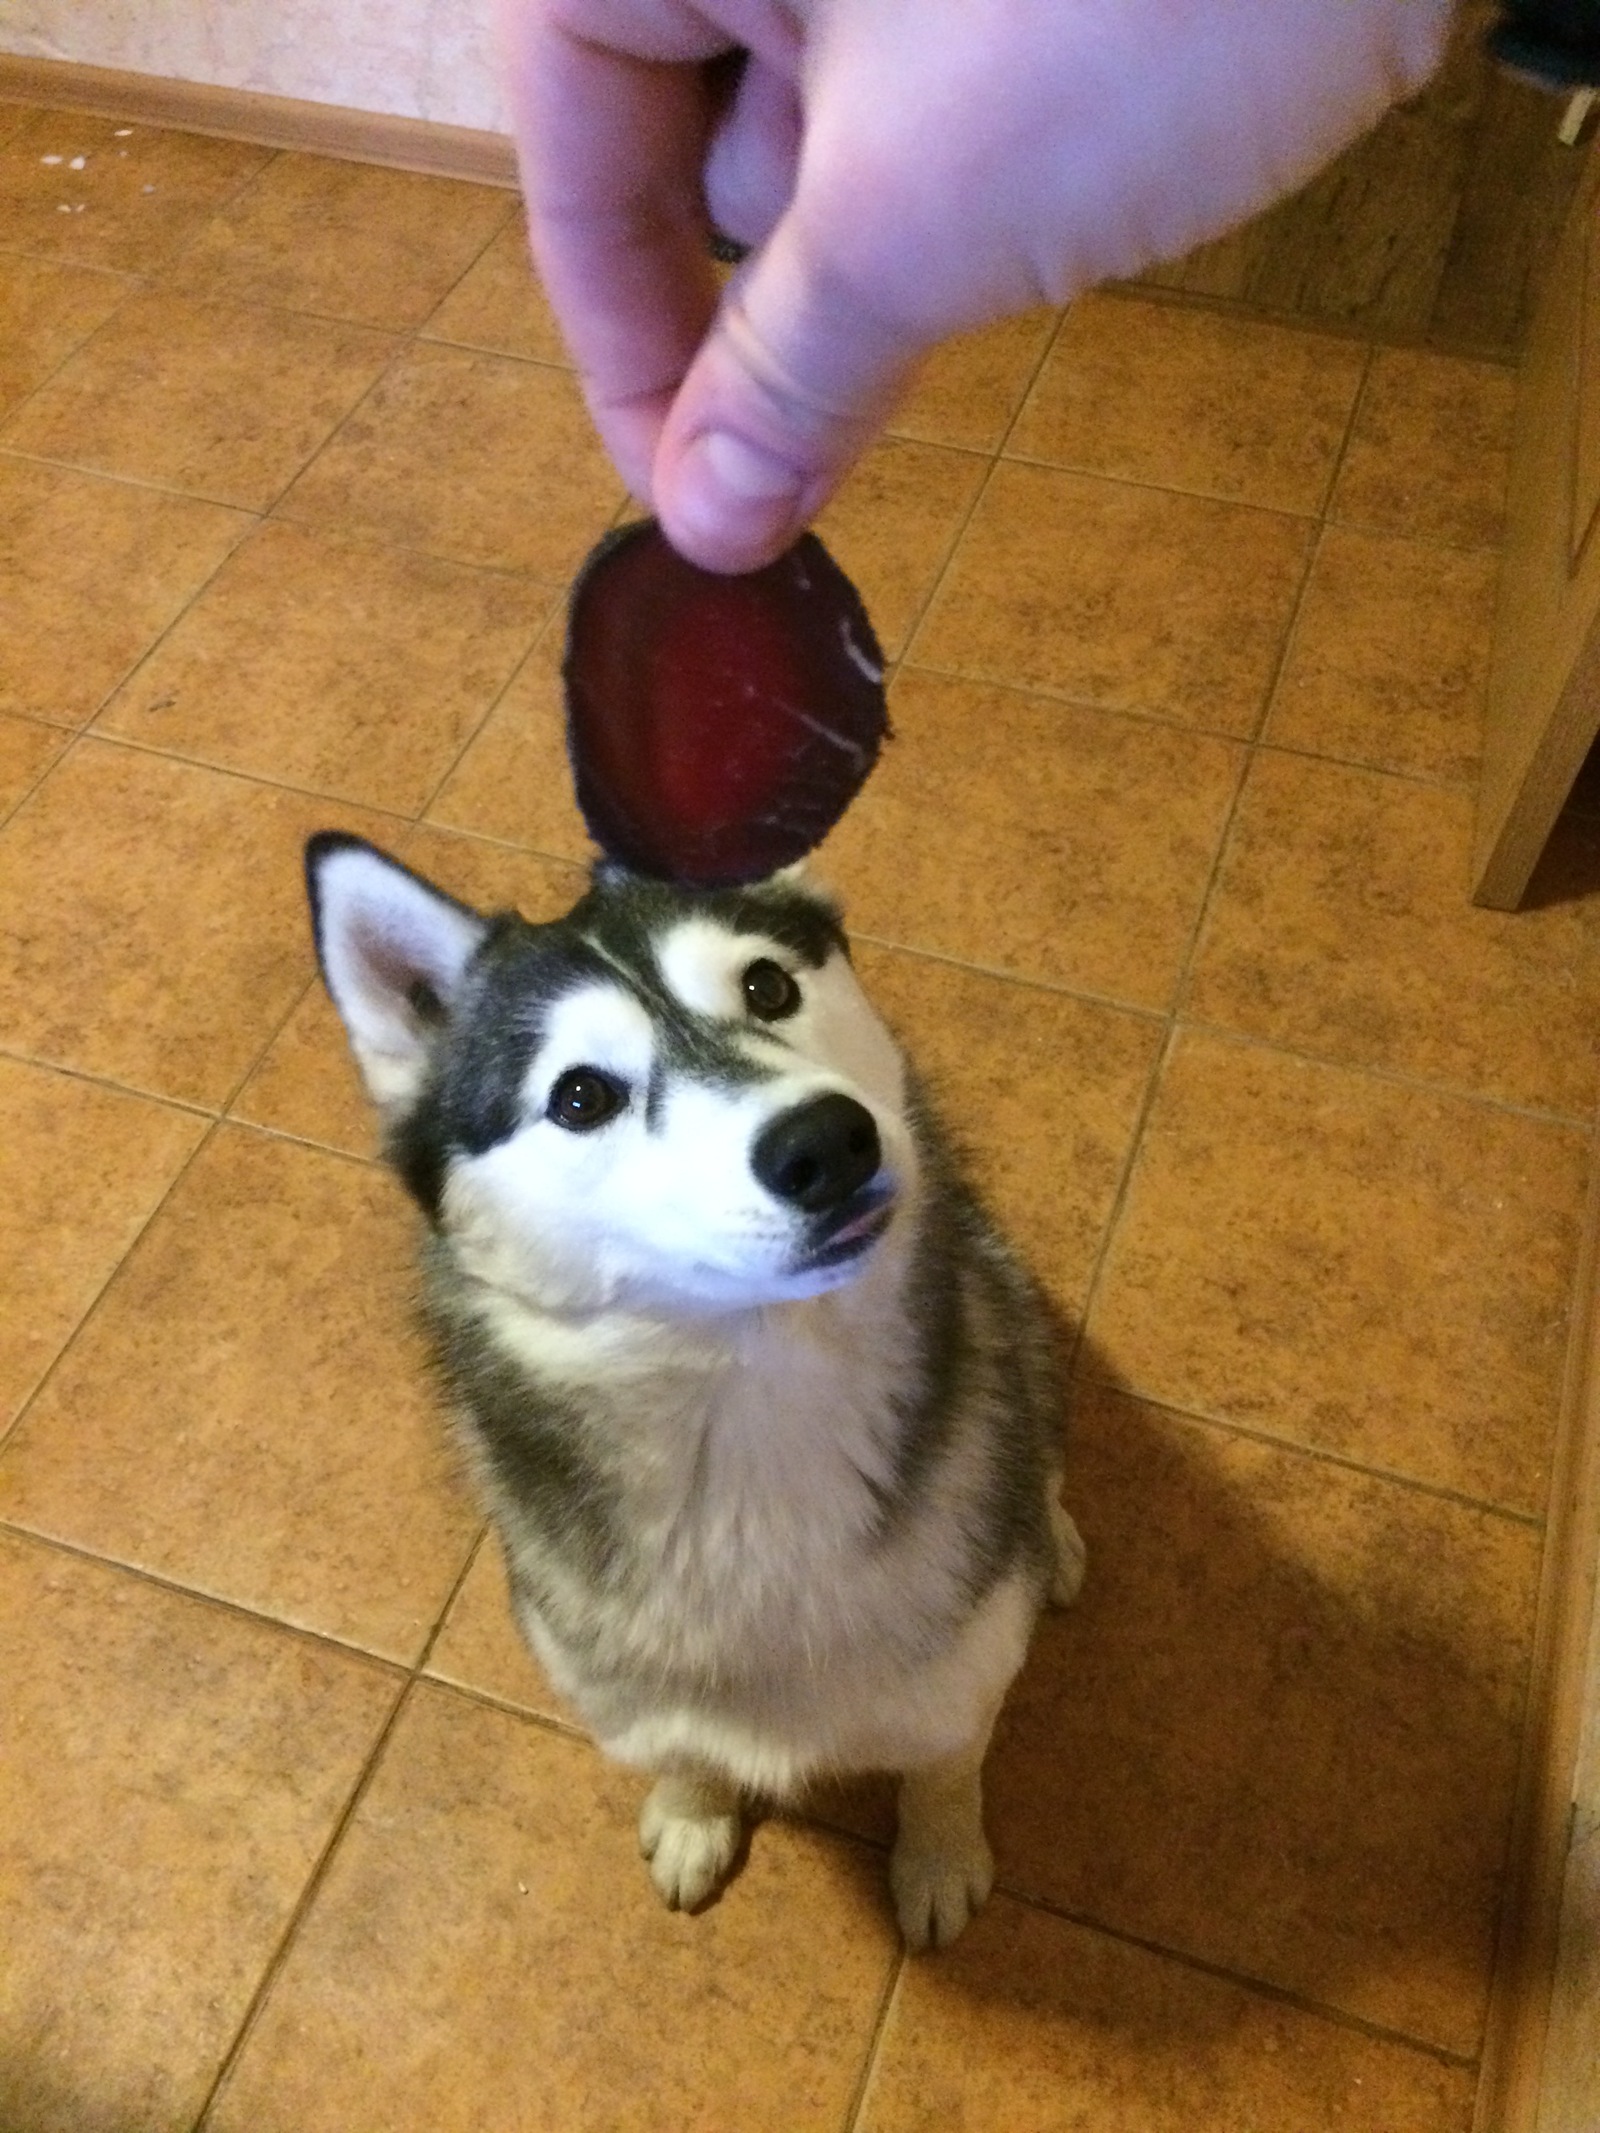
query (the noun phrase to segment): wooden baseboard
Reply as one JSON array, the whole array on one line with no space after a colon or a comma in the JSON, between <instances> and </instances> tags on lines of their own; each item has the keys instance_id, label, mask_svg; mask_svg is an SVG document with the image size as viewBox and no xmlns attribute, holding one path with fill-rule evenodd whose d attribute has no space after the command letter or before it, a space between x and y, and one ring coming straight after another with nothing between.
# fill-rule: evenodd
<instances>
[{"instance_id":1,"label":"wooden baseboard","mask_svg":"<svg viewBox=\"0 0 1600 2133\"><path fill-rule=\"evenodd\" d=\"M513 144L508 137L491 132L167 78L0 52L0 100L87 111L122 119L514 189L518 182Z\"/></svg>"},{"instance_id":2,"label":"wooden baseboard","mask_svg":"<svg viewBox=\"0 0 1600 2133\"><path fill-rule=\"evenodd\" d=\"M1561 1911L1571 1832L1574 1784L1586 1713L1589 1652L1600 1566L1600 1299L1600 1168L1598 1164L1591 1182L1550 1501L1537 1611L1532 1672L1507 1875L1504 1888L1474 2133L1535 2133L1545 2095L1545 2064L1559 1947Z\"/></svg>"}]
</instances>

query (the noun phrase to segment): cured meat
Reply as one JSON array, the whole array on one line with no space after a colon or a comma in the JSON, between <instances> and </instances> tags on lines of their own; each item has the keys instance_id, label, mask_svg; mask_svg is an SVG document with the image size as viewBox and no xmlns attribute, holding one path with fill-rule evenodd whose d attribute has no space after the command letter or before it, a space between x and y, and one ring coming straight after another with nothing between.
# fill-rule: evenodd
<instances>
[{"instance_id":1,"label":"cured meat","mask_svg":"<svg viewBox=\"0 0 1600 2133\"><path fill-rule=\"evenodd\" d=\"M564 671L568 743L580 809L600 848L637 871L695 886L727 886L759 879L805 856L831 830L870 773L888 729L881 651L855 587L811 532L772 564L740 577L706 572L677 554L652 520L621 528L595 548L579 575L570 606Z\"/></svg>"}]
</instances>

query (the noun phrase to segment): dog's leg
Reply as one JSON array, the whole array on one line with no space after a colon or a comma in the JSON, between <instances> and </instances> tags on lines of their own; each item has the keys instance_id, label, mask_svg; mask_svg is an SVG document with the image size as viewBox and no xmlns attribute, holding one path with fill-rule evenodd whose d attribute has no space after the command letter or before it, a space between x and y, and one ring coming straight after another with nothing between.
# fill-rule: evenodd
<instances>
[{"instance_id":1,"label":"dog's leg","mask_svg":"<svg viewBox=\"0 0 1600 2133\"><path fill-rule=\"evenodd\" d=\"M1047 1484L1046 1500L1055 1556L1055 1565L1048 1593L1049 1604L1063 1608L1072 1605L1079 1595L1086 1571L1086 1548L1075 1522L1059 1501L1060 1473L1051 1476Z\"/></svg>"},{"instance_id":2,"label":"dog's leg","mask_svg":"<svg viewBox=\"0 0 1600 2133\"><path fill-rule=\"evenodd\" d=\"M640 1844L656 1888L670 1909L695 1910L721 1888L732 1866L741 1837L740 1797L736 1789L720 1777L705 1771L678 1770L662 1775L644 1803L639 1822Z\"/></svg>"},{"instance_id":3,"label":"dog's leg","mask_svg":"<svg viewBox=\"0 0 1600 2133\"><path fill-rule=\"evenodd\" d=\"M982 1826L981 1770L990 1732L987 1726L979 1740L959 1754L903 1772L900 1789L898 1833L890 1861L890 1884L902 1933L911 1950L946 1946L958 1936L987 1899L993 1883L993 1860Z\"/></svg>"}]
</instances>

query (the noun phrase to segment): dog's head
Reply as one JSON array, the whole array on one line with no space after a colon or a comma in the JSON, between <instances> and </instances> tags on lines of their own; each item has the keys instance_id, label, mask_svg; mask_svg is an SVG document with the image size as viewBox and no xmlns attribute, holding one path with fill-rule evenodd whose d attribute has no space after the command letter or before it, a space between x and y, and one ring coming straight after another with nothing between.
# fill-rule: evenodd
<instances>
[{"instance_id":1,"label":"dog's head","mask_svg":"<svg viewBox=\"0 0 1600 2133\"><path fill-rule=\"evenodd\" d=\"M916 1179L904 1068L897 1048L856 982L836 908L792 874L743 891L684 891L603 865L568 916L545 925L467 908L360 839L326 832L307 846L307 875L320 968L385 1127L389 1156L414 1197L470 1268L552 1308L739 1308L820 1293L853 1278L894 1221Z\"/></svg>"}]
</instances>

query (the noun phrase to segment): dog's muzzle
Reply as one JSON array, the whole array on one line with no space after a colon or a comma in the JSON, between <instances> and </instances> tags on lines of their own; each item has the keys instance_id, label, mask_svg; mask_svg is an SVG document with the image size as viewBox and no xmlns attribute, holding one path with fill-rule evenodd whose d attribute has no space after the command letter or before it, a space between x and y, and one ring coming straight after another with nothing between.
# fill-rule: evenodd
<instances>
[{"instance_id":1,"label":"dog's muzzle","mask_svg":"<svg viewBox=\"0 0 1600 2133\"><path fill-rule=\"evenodd\" d=\"M757 1137L750 1160L757 1179L778 1200L807 1218L805 1240L795 1263L795 1272L812 1272L840 1265L865 1252L882 1234L892 1216L893 1187L881 1175L883 1150L872 1114L855 1099L837 1092L808 1099L769 1122Z\"/></svg>"}]
</instances>

